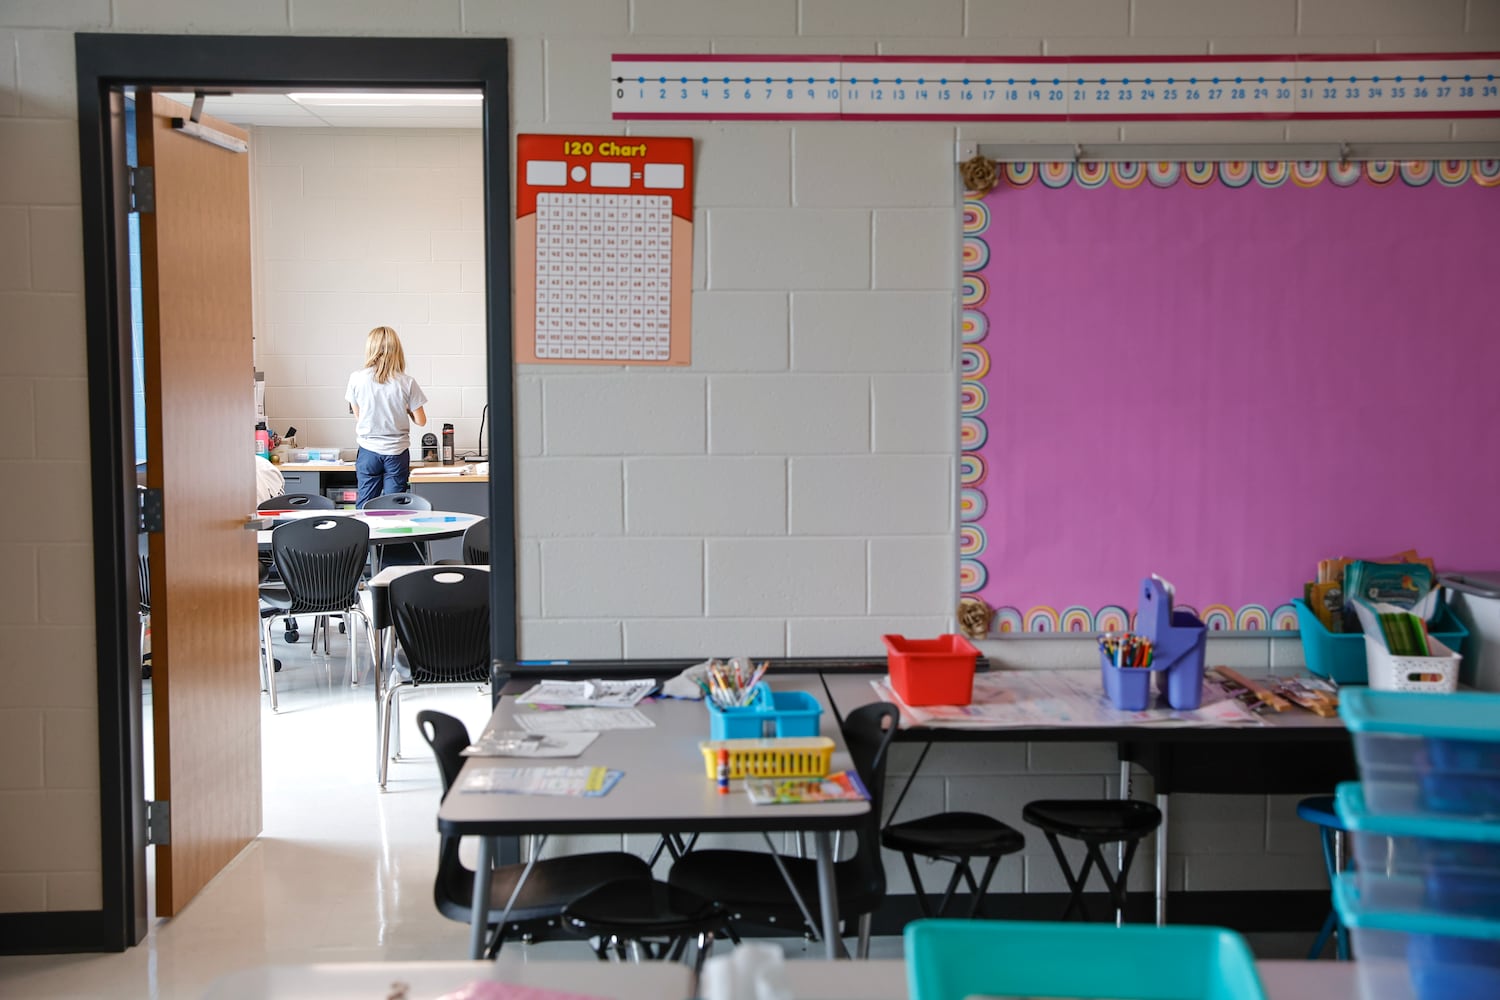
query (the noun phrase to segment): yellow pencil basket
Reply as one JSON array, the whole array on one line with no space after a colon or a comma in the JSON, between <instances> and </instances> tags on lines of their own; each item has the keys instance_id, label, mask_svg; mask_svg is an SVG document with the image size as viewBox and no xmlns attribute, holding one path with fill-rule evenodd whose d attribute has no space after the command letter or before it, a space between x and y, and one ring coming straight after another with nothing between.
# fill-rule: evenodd
<instances>
[{"instance_id":1,"label":"yellow pencil basket","mask_svg":"<svg viewBox=\"0 0 1500 1000\"><path fill-rule=\"evenodd\" d=\"M747 777L821 777L829 772L834 744L827 736L798 738L734 739L706 741L700 744L708 778L716 781L719 749L728 750L730 777L735 779Z\"/></svg>"}]
</instances>

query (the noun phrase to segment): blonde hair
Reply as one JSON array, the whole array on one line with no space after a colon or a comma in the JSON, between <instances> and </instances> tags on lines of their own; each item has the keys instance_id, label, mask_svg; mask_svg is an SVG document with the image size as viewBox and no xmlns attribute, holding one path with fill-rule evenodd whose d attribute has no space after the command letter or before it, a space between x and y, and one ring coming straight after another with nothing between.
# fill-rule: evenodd
<instances>
[{"instance_id":1,"label":"blonde hair","mask_svg":"<svg viewBox=\"0 0 1500 1000\"><path fill-rule=\"evenodd\" d=\"M395 330L387 326L380 326L371 330L367 336L365 355L365 367L374 369L374 380L382 384L389 381L392 375L405 372L405 360L403 347Z\"/></svg>"}]
</instances>

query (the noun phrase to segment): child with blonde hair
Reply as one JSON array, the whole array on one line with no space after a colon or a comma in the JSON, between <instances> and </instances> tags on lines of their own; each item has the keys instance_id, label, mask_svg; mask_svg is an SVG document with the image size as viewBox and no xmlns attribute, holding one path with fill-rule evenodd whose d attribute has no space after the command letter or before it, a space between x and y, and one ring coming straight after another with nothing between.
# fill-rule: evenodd
<instances>
[{"instance_id":1,"label":"child with blonde hair","mask_svg":"<svg viewBox=\"0 0 1500 1000\"><path fill-rule=\"evenodd\" d=\"M413 377L406 375L404 350L395 329L380 325L367 334L364 367L352 373L349 379L345 397L356 419L358 506L362 508L375 496L408 491L410 468L410 421L425 427L426 421L424 406L428 399Z\"/></svg>"}]
</instances>

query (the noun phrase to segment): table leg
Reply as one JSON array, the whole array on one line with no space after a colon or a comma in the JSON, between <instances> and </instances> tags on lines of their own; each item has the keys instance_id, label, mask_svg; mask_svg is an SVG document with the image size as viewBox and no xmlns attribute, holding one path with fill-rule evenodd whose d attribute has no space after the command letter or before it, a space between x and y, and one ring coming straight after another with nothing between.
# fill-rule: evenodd
<instances>
[{"instance_id":1,"label":"table leg","mask_svg":"<svg viewBox=\"0 0 1500 1000\"><path fill-rule=\"evenodd\" d=\"M1120 771L1119 776L1119 799L1128 801L1132 796L1132 783L1131 762L1122 756L1119 762ZM1117 871L1123 870L1124 866L1125 844L1122 840L1117 846Z\"/></svg>"},{"instance_id":2,"label":"table leg","mask_svg":"<svg viewBox=\"0 0 1500 1000\"><path fill-rule=\"evenodd\" d=\"M830 960L849 957L839 934L839 909L834 872L835 857L832 846L832 839L828 831L820 830L814 833L817 856L817 868L823 937L825 942L825 957Z\"/></svg>"},{"instance_id":3,"label":"table leg","mask_svg":"<svg viewBox=\"0 0 1500 1000\"><path fill-rule=\"evenodd\" d=\"M1156 803L1161 815L1161 822L1157 832L1155 859L1155 918L1157 926L1164 926L1166 922L1167 894L1167 870L1169 796L1163 792L1156 795Z\"/></svg>"},{"instance_id":4,"label":"table leg","mask_svg":"<svg viewBox=\"0 0 1500 1000\"><path fill-rule=\"evenodd\" d=\"M483 958L486 942L486 918L490 907L491 871L493 852L493 842L491 837L480 837L471 902L471 918L469 952L470 959L478 960Z\"/></svg>"}]
</instances>

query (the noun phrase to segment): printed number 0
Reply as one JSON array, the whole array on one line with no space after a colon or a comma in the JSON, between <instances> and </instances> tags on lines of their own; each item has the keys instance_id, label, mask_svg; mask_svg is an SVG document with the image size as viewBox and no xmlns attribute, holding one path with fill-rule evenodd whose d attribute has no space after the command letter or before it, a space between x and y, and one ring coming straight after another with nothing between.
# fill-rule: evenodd
<instances>
[{"instance_id":1,"label":"printed number 0","mask_svg":"<svg viewBox=\"0 0 1500 1000\"><path fill-rule=\"evenodd\" d=\"M616 97L619 98L624 98L624 93L623 88L617 88Z\"/></svg>"}]
</instances>

